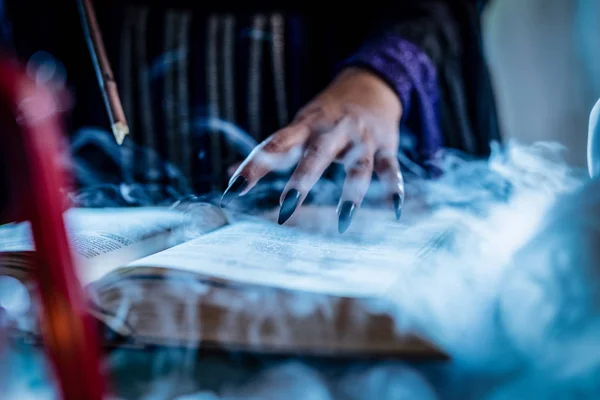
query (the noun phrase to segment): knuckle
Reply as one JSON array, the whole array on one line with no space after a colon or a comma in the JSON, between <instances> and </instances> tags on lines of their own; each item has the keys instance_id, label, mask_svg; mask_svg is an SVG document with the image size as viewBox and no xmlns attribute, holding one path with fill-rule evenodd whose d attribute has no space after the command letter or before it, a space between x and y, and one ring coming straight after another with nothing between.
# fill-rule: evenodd
<instances>
[{"instance_id":1,"label":"knuckle","mask_svg":"<svg viewBox=\"0 0 600 400\"><path fill-rule=\"evenodd\" d=\"M277 152L284 148L286 142L285 137L282 136L284 135L273 135L265 142L262 149L263 151L268 153Z\"/></svg>"},{"instance_id":2,"label":"knuckle","mask_svg":"<svg viewBox=\"0 0 600 400\"><path fill-rule=\"evenodd\" d=\"M328 157L332 156L332 152L331 147L326 140L320 137L309 143L306 149L305 155L308 157Z\"/></svg>"},{"instance_id":3,"label":"knuckle","mask_svg":"<svg viewBox=\"0 0 600 400\"><path fill-rule=\"evenodd\" d=\"M392 157L382 157L377 160L376 165L376 169L379 171L391 171L393 172L399 170L398 165L398 163L396 159Z\"/></svg>"},{"instance_id":4,"label":"knuckle","mask_svg":"<svg viewBox=\"0 0 600 400\"><path fill-rule=\"evenodd\" d=\"M354 164L350 167L349 173L352 175L364 174L369 172L372 170L373 162L372 158L370 157L363 156L356 160Z\"/></svg>"},{"instance_id":5,"label":"knuckle","mask_svg":"<svg viewBox=\"0 0 600 400\"><path fill-rule=\"evenodd\" d=\"M356 167L361 168L369 168L371 167L373 162L371 157L365 156L361 157L356 161Z\"/></svg>"},{"instance_id":6,"label":"knuckle","mask_svg":"<svg viewBox=\"0 0 600 400\"><path fill-rule=\"evenodd\" d=\"M368 143L371 148L375 148L375 136L376 138L375 130L370 126L365 125L361 130L362 134L362 140L366 143Z\"/></svg>"}]
</instances>

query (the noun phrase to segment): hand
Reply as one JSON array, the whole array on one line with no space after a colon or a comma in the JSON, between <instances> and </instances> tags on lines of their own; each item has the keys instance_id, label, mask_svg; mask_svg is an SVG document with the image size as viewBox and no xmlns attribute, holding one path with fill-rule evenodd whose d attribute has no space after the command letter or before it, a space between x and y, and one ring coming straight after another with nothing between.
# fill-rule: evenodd
<instances>
[{"instance_id":1,"label":"hand","mask_svg":"<svg viewBox=\"0 0 600 400\"><path fill-rule=\"evenodd\" d=\"M340 234L347 229L356 210L360 206L369 186L373 172L377 174L394 205L396 219L400 218L404 194L403 181L397 157L399 142L399 123L402 113L402 106L397 96L389 86L373 73L357 68L350 68L345 70L323 91L300 111L290 124L272 135L255 148L251 154L240 164L221 200L221 206L225 207L237 195L244 195L263 177L271 171L288 169L298 164L282 193L279 223L283 224L303 202L307 194L331 163L338 161L344 164L346 176L338 209L339 220L338 227Z\"/></svg>"}]
</instances>

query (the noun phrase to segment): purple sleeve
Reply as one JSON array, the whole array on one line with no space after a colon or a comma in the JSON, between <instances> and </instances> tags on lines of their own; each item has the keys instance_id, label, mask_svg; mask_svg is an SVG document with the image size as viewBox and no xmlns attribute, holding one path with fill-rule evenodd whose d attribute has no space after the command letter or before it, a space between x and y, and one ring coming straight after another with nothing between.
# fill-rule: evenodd
<instances>
[{"instance_id":1,"label":"purple sleeve","mask_svg":"<svg viewBox=\"0 0 600 400\"><path fill-rule=\"evenodd\" d=\"M342 67L354 66L368 69L376 74L386 82L398 95L402 104L403 110L401 125L405 125L416 134L420 154L425 158L431 158L442 145L443 141L437 113L438 91L437 74L434 64L426 54L416 45L395 34L390 34L368 42L349 58L343 62Z\"/></svg>"}]
</instances>

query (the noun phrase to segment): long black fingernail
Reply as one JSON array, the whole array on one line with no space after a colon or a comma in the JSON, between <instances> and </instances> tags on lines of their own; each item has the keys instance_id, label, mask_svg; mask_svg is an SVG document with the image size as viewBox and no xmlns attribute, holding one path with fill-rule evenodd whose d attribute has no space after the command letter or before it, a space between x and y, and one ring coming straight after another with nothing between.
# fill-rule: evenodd
<instances>
[{"instance_id":1,"label":"long black fingernail","mask_svg":"<svg viewBox=\"0 0 600 400\"><path fill-rule=\"evenodd\" d=\"M346 201L341 205L338 222L338 230L340 234L344 233L349 227L354 213L356 209L356 204L350 201Z\"/></svg>"},{"instance_id":2,"label":"long black fingernail","mask_svg":"<svg viewBox=\"0 0 600 400\"><path fill-rule=\"evenodd\" d=\"M301 197L301 193L295 189L289 190L284 199L280 208L280 214L279 212L278 222L280 225L285 223L291 216L294 212L299 202Z\"/></svg>"},{"instance_id":3,"label":"long black fingernail","mask_svg":"<svg viewBox=\"0 0 600 400\"><path fill-rule=\"evenodd\" d=\"M395 210L396 219L399 220L401 216L402 212L403 200L399 193L398 195L397 193L393 195L394 212Z\"/></svg>"},{"instance_id":4,"label":"long black fingernail","mask_svg":"<svg viewBox=\"0 0 600 400\"><path fill-rule=\"evenodd\" d=\"M225 207L246 188L248 184L248 182L246 178L240 175L233 181L225 191L222 196L220 203L221 208Z\"/></svg>"}]
</instances>

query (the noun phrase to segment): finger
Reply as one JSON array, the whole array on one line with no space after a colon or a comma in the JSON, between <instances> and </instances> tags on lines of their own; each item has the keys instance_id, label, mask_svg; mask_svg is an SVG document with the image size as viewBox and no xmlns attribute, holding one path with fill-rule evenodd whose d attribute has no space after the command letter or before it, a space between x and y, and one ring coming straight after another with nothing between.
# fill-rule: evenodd
<instances>
[{"instance_id":1,"label":"finger","mask_svg":"<svg viewBox=\"0 0 600 400\"><path fill-rule=\"evenodd\" d=\"M392 199L395 213L397 221L401 216L404 199L404 183L397 156L395 151L380 150L375 155L374 166L375 172L383 186L388 197Z\"/></svg>"},{"instance_id":2,"label":"finger","mask_svg":"<svg viewBox=\"0 0 600 400\"><path fill-rule=\"evenodd\" d=\"M315 136L310 140L302 157L283 191L280 200L281 205L278 223L282 224L289 219L296 209L301 205L309 191L320 178L329 165L335 160L338 155L349 143L349 137L348 132L356 128L351 123L349 119L344 118L329 132Z\"/></svg>"},{"instance_id":3,"label":"finger","mask_svg":"<svg viewBox=\"0 0 600 400\"><path fill-rule=\"evenodd\" d=\"M356 146L359 147L358 157L351 160L346 164L346 176L338 208L338 230L340 234L344 233L348 228L355 212L360 206L366 194L372 178L374 163L374 152L373 147L368 141Z\"/></svg>"},{"instance_id":4,"label":"finger","mask_svg":"<svg viewBox=\"0 0 600 400\"><path fill-rule=\"evenodd\" d=\"M271 171L286 168L291 168L299 157L302 146L306 141L310 133L310 128L309 124L302 122L285 127L272 135L256 147L244 161L239 166L232 176L228 186L221 199L221 207L227 206L235 197L243 195L249 191L258 181Z\"/></svg>"}]
</instances>

